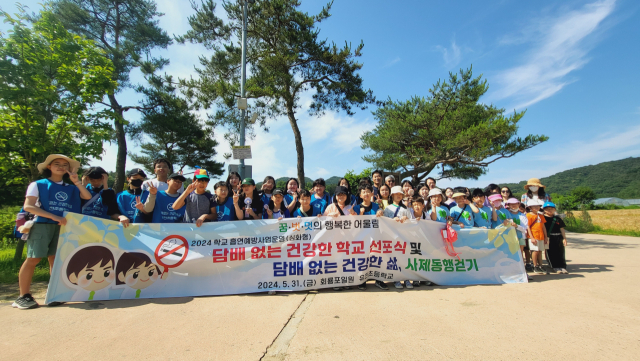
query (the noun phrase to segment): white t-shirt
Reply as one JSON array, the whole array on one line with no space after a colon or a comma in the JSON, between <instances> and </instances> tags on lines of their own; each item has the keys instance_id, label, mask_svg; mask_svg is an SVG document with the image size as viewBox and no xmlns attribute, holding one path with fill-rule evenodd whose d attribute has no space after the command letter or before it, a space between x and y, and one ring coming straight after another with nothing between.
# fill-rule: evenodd
<instances>
[{"instance_id":1,"label":"white t-shirt","mask_svg":"<svg viewBox=\"0 0 640 361\"><path fill-rule=\"evenodd\" d=\"M390 204L390 205L386 207L383 213L384 216L390 218L394 218L394 216L400 218L404 216L408 217L406 218L412 218L411 214L408 209L403 208L397 206L393 204ZM395 215L395 211L399 208L397 215Z\"/></svg>"},{"instance_id":2,"label":"white t-shirt","mask_svg":"<svg viewBox=\"0 0 640 361\"><path fill-rule=\"evenodd\" d=\"M164 191L168 190L168 186L169 187L167 182L163 182L159 181L158 178L146 181L143 182L142 187L141 187L143 191L149 191L147 183L151 182L158 190L159 191ZM182 194L184 190L184 186L181 186L178 190L178 194Z\"/></svg>"},{"instance_id":3,"label":"white t-shirt","mask_svg":"<svg viewBox=\"0 0 640 361\"><path fill-rule=\"evenodd\" d=\"M26 197L37 197L36 206L39 207L41 206L39 199L39 190L36 182L31 182L28 186L26 194ZM62 185L65 183L62 181L58 182L54 182L57 184Z\"/></svg>"}]
</instances>

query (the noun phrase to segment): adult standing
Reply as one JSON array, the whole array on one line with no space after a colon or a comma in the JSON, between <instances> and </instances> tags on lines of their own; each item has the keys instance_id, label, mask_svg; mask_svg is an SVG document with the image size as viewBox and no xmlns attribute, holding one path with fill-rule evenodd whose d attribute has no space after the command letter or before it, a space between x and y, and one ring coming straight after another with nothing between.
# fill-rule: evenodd
<instances>
[{"instance_id":1,"label":"adult standing","mask_svg":"<svg viewBox=\"0 0 640 361\"><path fill-rule=\"evenodd\" d=\"M154 172L156 178L149 181L144 182L142 186L142 191L149 191L150 185L153 185L159 191L166 191L169 189L168 180L169 176L172 172L172 164L166 159L162 158L158 158L153 162ZM184 191L184 187L185 186L181 185L177 192L180 194Z\"/></svg>"},{"instance_id":2,"label":"adult standing","mask_svg":"<svg viewBox=\"0 0 640 361\"><path fill-rule=\"evenodd\" d=\"M528 201L535 199L541 200L544 204L544 202L549 202L552 200L549 196L545 191L545 186L541 184L540 180L537 178L532 178L527 181L527 184L523 187L527 192L521 196L521 203L522 203L528 206Z\"/></svg>"},{"instance_id":3,"label":"adult standing","mask_svg":"<svg viewBox=\"0 0 640 361\"><path fill-rule=\"evenodd\" d=\"M436 180L434 178L430 177L428 177L425 182L426 184L429 188L429 190L436 188Z\"/></svg>"}]
</instances>

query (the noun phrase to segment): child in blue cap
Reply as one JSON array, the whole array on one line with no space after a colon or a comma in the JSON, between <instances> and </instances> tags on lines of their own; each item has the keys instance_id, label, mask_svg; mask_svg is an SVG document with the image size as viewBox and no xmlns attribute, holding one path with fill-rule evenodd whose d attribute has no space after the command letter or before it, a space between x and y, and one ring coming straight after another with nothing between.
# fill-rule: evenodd
<instances>
[{"instance_id":1,"label":"child in blue cap","mask_svg":"<svg viewBox=\"0 0 640 361\"><path fill-rule=\"evenodd\" d=\"M549 201L544 203L543 208L544 216L546 221L545 225L549 240L549 247L547 251L547 257L553 269L556 273L560 273L567 274L566 266L565 249L567 242L565 231L565 223L557 214L555 204Z\"/></svg>"}]
</instances>

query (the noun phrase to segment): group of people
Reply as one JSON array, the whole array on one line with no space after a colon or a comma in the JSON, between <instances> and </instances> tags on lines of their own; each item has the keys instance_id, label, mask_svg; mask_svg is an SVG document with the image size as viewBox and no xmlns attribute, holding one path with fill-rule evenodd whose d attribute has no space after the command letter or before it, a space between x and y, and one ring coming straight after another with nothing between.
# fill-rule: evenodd
<instances>
[{"instance_id":1,"label":"group of people","mask_svg":"<svg viewBox=\"0 0 640 361\"><path fill-rule=\"evenodd\" d=\"M435 178L427 178L425 183L414 185L410 180L404 180L398 185L393 175L385 176L379 169L358 181L357 189L353 189L347 179L342 178L332 194L326 193L326 184L323 178L315 179L310 190L301 188L297 178L290 178L283 189L277 189L275 178L266 176L259 191L251 178L242 179L237 172L230 172L226 180L215 183L213 195L207 191L211 176L205 169L197 168L189 185L185 188L186 177L180 173L171 173L172 165L167 159L156 159L153 164L155 178L148 180L143 169L133 169L126 174L128 188L117 195L108 185L108 174L102 167L90 167L80 178L77 172L81 163L64 155L53 154L37 167L43 178L28 185L22 216L18 217L16 236L27 240L27 258L21 267L19 275L20 296L12 306L22 309L38 307L30 292L30 284L36 266L42 257L47 257L51 269L55 256L60 227L66 224L65 211L118 221L126 228L131 223L194 223L198 228L206 222L324 216L329 217L368 215L391 218L401 223L413 220L435 221L464 228L476 227L481 228L512 227L516 230L527 271L548 275L542 264L543 253L556 273L567 273L564 252L567 243L562 219L558 216L554 205L538 179L529 179L520 201L514 196L509 188L491 184L484 189L471 190L465 187L447 188L443 191L437 187ZM397 288L411 288L420 285L420 281L398 282L393 285ZM376 287L388 289L384 282L376 280ZM62 181L66 174L72 184ZM357 287L366 290L366 282Z\"/></svg>"}]
</instances>

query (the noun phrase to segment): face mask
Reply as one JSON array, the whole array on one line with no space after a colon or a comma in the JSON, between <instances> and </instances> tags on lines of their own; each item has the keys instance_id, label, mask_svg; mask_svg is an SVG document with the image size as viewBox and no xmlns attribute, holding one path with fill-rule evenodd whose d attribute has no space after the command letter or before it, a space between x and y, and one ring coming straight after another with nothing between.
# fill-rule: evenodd
<instances>
[{"instance_id":1,"label":"face mask","mask_svg":"<svg viewBox=\"0 0 640 361\"><path fill-rule=\"evenodd\" d=\"M534 186L530 186L529 189L530 190L533 192L537 192L539 188L540 187Z\"/></svg>"},{"instance_id":2,"label":"face mask","mask_svg":"<svg viewBox=\"0 0 640 361\"><path fill-rule=\"evenodd\" d=\"M143 184L143 180L139 179L133 179L128 183L132 186L135 187L139 187Z\"/></svg>"}]
</instances>

